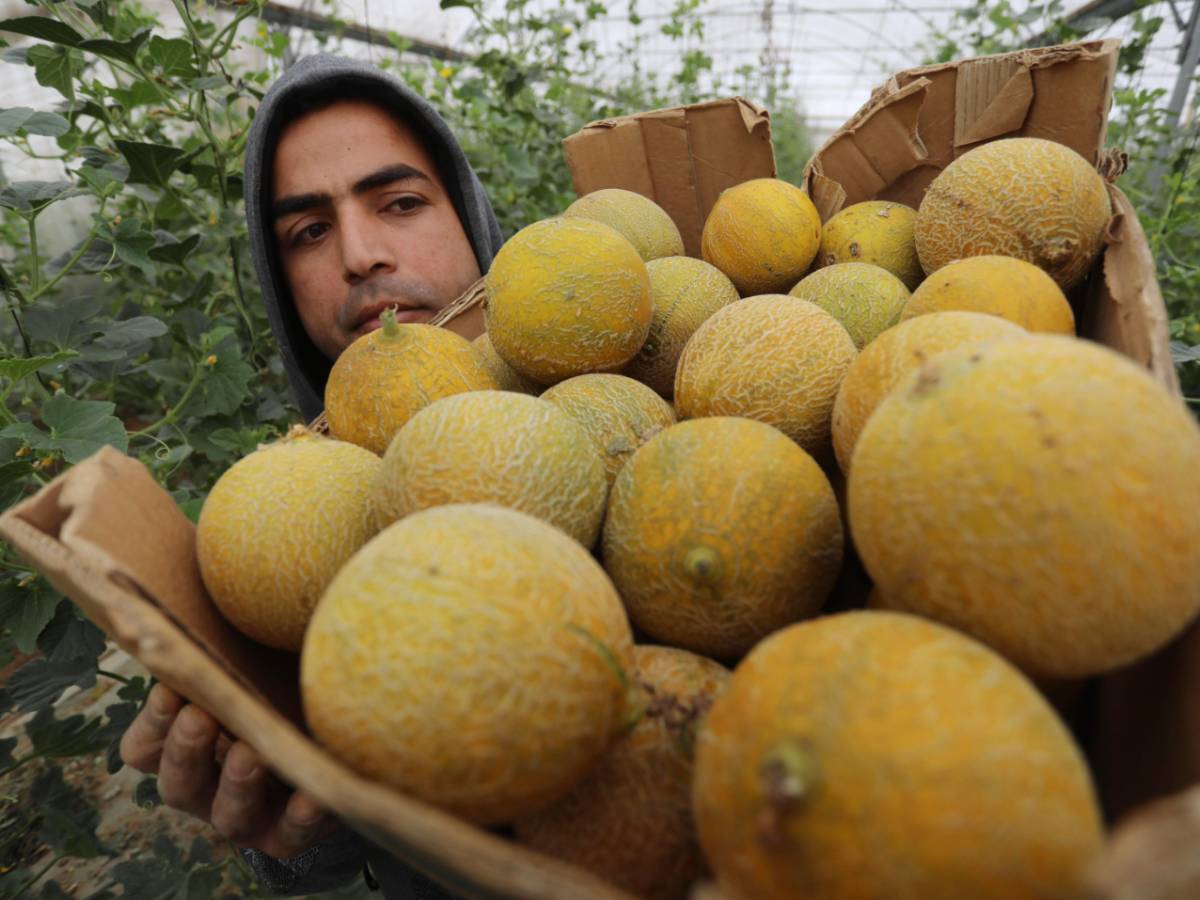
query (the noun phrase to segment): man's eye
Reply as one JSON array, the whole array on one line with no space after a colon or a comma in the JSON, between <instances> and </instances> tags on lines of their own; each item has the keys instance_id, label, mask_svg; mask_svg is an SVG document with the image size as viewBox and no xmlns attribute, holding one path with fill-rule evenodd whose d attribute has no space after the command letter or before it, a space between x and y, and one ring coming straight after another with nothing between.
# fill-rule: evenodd
<instances>
[{"instance_id":1,"label":"man's eye","mask_svg":"<svg viewBox=\"0 0 1200 900\"><path fill-rule=\"evenodd\" d=\"M404 196L397 198L389 203L388 207L396 210L400 212L412 212L426 204L421 198L414 196Z\"/></svg>"},{"instance_id":2,"label":"man's eye","mask_svg":"<svg viewBox=\"0 0 1200 900\"><path fill-rule=\"evenodd\" d=\"M313 223L300 231L294 236L293 243L294 246L312 242L321 236L328 227L325 223Z\"/></svg>"}]
</instances>

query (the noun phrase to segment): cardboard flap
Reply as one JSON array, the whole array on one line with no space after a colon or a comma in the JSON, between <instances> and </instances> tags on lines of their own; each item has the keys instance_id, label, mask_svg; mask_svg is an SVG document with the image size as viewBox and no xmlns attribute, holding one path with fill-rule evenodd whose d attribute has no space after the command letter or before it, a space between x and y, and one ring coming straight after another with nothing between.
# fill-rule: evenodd
<instances>
[{"instance_id":1,"label":"cardboard flap","mask_svg":"<svg viewBox=\"0 0 1200 900\"><path fill-rule=\"evenodd\" d=\"M1033 80L1028 67L1010 58L993 58L966 62L957 70L955 129L955 147L962 147L1019 131L1024 124L1034 96Z\"/></svg>"}]
</instances>

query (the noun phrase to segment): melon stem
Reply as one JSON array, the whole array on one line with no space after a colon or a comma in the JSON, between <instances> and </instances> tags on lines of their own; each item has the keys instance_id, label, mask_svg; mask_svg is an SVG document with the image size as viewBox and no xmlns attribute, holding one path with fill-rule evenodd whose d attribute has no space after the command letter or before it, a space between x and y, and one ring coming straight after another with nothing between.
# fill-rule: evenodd
<instances>
[{"instance_id":1,"label":"melon stem","mask_svg":"<svg viewBox=\"0 0 1200 900\"><path fill-rule=\"evenodd\" d=\"M712 583L720 579L722 567L721 559L718 553L710 547L702 546L697 546L688 551L683 560L683 568L688 577L696 581Z\"/></svg>"},{"instance_id":2,"label":"melon stem","mask_svg":"<svg viewBox=\"0 0 1200 900\"><path fill-rule=\"evenodd\" d=\"M792 739L778 746L766 756L759 768L760 783L766 806L759 815L758 830L760 840L768 847L779 848L786 844L785 821L789 814L810 800L819 785L820 775L817 760L810 744L803 739Z\"/></svg>"},{"instance_id":3,"label":"melon stem","mask_svg":"<svg viewBox=\"0 0 1200 900\"><path fill-rule=\"evenodd\" d=\"M382 312L380 318L383 337L390 339L397 337L400 333L400 329L395 317L396 307L389 307Z\"/></svg>"}]
</instances>

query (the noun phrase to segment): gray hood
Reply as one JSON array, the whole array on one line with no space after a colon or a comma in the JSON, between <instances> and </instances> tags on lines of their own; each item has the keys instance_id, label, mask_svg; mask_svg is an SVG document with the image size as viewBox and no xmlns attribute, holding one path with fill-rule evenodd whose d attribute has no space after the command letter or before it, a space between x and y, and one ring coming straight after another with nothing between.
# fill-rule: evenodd
<instances>
[{"instance_id":1,"label":"gray hood","mask_svg":"<svg viewBox=\"0 0 1200 900\"><path fill-rule=\"evenodd\" d=\"M310 421L322 411L324 389L331 363L310 340L299 319L276 256L269 214L274 149L293 103L311 94L333 89L349 98L371 97L396 109L427 143L472 246L481 272L486 272L503 241L499 225L478 178L446 122L433 107L394 76L365 63L321 53L301 59L272 85L257 109L247 143L244 177L244 192L251 251L270 323L278 344L294 398L306 421Z\"/></svg>"}]
</instances>

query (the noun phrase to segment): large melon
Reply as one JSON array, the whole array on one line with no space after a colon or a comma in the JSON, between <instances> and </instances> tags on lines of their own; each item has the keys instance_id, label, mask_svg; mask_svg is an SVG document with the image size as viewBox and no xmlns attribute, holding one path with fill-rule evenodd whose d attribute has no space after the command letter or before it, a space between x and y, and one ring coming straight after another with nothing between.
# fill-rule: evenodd
<instances>
[{"instance_id":1,"label":"large melon","mask_svg":"<svg viewBox=\"0 0 1200 900\"><path fill-rule=\"evenodd\" d=\"M860 262L848 262L829 265L819 269L804 278L789 291L790 295L813 303L832 314L846 329L858 350L870 343L882 332L898 322L911 296L903 282L881 266Z\"/></svg>"},{"instance_id":2,"label":"large melon","mask_svg":"<svg viewBox=\"0 0 1200 900\"><path fill-rule=\"evenodd\" d=\"M1200 428L1184 406L1133 362L1098 344L1065 336L1035 335L958 348L932 358L906 379L875 409L859 438L849 475L849 517L855 544L865 566L892 607L928 616L979 638L1037 678L1083 678L1127 664L1160 648L1200 611Z\"/></svg>"},{"instance_id":3,"label":"large melon","mask_svg":"<svg viewBox=\"0 0 1200 900\"><path fill-rule=\"evenodd\" d=\"M626 680L633 664L630 628L613 586L588 552L557 529L523 513L495 506L466 504L427 509L386 528L347 563L322 598L303 644L300 679L305 718L316 740L357 772L481 825L494 825L535 813L562 798L593 768L613 739L630 725Z\"/></svg>"},{"instance_id":4,"label":"large melon","mask_svg":"<svg viewBox=\"0 0 1200 900\"><path fill-rule=\"evenodd\" d=\"M1044 269L1066 291L1079 283L1103 248L1105 230L1112 214L1111 203L1104 180L1090 163L1071 148L1050 140L1020 137L993 141L972 149L945 168L929 186L920 205L915 230L916 248L925 272L931 274L954 260L972 256L997 255L1017 257Z\"/></svg>"},{"instance_id":5,"label":"large melon","mask_svg":"<svg viewBox=\"0 0 1200 900\"><path fill-rule=\"evenodd\" d=\"M671 217L654 201L638 193L622 189L610 188L591 192L571 203L563 213L564 217L580 217L600 222L614 228L634 246L643 260L648 261L663 257L683 255L684 251L682 236Z\"/></svg>"},{"instance_id":6,"label":"large melon","mask_svg":"<svg viewBox=\"0 0 1200 900\"><path fill-rule=\"evenodd\" d=\"M542 386L518 373L496 353L486 332L473 339L472 343L481 357L485 366L496 382L500 390L529 394L535 396L540 394Z\"/></svg>"},{"instance_id":7,"label":"large melon","mask_svg":"<svg viewBox=\"0 0 1200 900\"><path fill-rule=\"evenodd\" d=\"M844 208L824 223L816 265L827 266L850 262L861 262L881 266L903 282L908 290L914 290L925 276L917 255L914 236L916 209L891 201L864 201Z\"/></svg>"},{"instance_id":8,"label":"large melon","mask_svg":"<svg viewBox=\"0 0 1200 900\"><path fill-rule=\"evenodd\" d=\"M1028 680L996 654L964 635L912 616L883 612L848 612L794 625L766 639L742 662L706 717L698 739L693 803L701 844L728 900L966 900L1079 900L1087 867L1103 849L1102 819L1085 761L1062 722Z\"/></svg>"}]
</instances>

